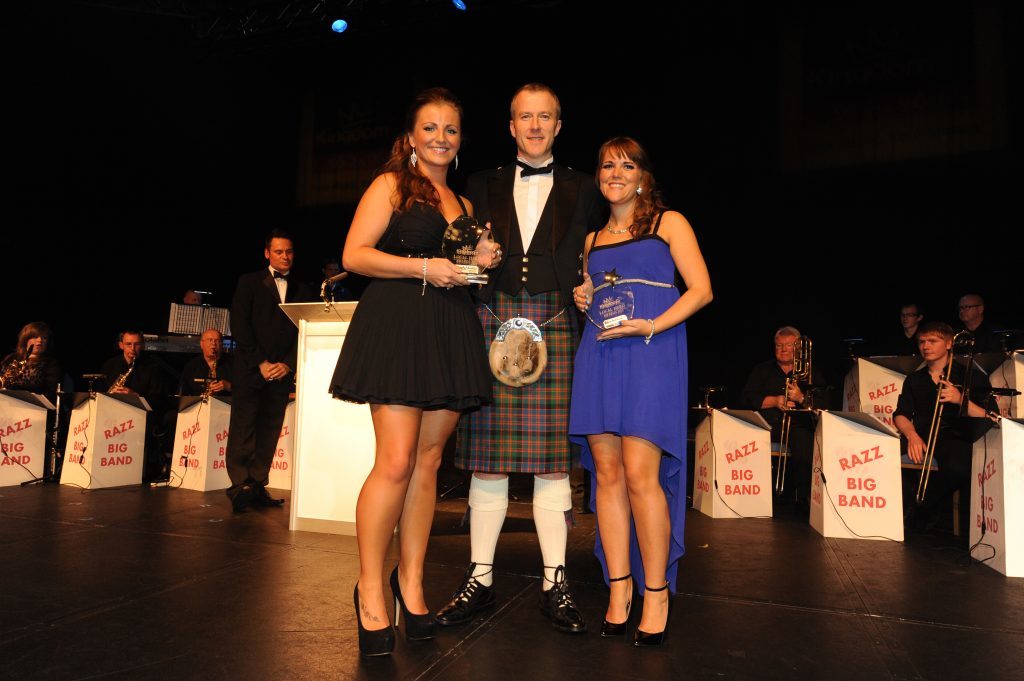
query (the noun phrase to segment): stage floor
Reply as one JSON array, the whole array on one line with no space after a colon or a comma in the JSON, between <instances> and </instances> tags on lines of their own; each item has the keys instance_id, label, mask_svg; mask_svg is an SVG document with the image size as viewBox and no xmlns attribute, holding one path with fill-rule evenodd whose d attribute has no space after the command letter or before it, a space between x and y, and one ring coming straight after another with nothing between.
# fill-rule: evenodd
<instances>
[{"instance_id":1,"label":"stage floor","mask_svg":"<svg viewBox=\"0 0 1024 681\"><path fill-rule=\"evenodd\" d=\"M499 546L495 569L499 603L483 618L423 643L408 643L401 637L391 658L359 659L352 596L358 561L355 538L287 531L288 507L232 515L224 494L155 488L87 492L54 486L0 489L0 679L434 679L564 681L716 679L1024 679L1024 579L1009 579L985 566L966 564L960 541L940 534L910 535L906 543L823 539L790 507L781 507L773 520L712 520L691 510L687 517L687 546L667 644L659 649L634 650L630 640L602 640L598 634L607 596L593 551L594 515L576 515L580 525L571 532L568 565L573 592L591 627L588 634L574 636L553 631L536 608L540 557L528 503L513 503ZM460 525L465 499L440 502L426 567L428 601L440 607L457 585L468 560L468 534Z\"/></svg>"}]
</instances>

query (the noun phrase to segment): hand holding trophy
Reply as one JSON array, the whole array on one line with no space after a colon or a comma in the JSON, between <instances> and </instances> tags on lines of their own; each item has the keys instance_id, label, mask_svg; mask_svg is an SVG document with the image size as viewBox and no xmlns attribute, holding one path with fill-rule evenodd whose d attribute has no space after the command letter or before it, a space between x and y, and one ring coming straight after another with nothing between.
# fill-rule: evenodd
<instances>
[{"instance_id":1,"label":"hand holding trophy","mask_svg":"<svg viewBox=\"0 0 1024 681\"><path fill-rule=\"evenodd\" d=\"M609 272L598 272L593 275L592 280L594 288L592 301L585 311L588 320L602 330L608 330L620 325L625 321L633 318L634 304L634 293L629 283L623 283L620 275L614 269Z\"/></svg>"},{"instance_id":2,"label":"hand holding trophy","mask_svg":"<svg viewBox=\"0 0 1024 681\"><path fill-rule=\"evenodd\" d=\"M483 270L496 266L500 260L501 252L500 246L493 239L489 228L480 225L472 216L463 215L457 218L446 228L442 241L442 254L456 265L466 275L468 283L487 284L490 276Z\"/></svg>"}]
</instances>

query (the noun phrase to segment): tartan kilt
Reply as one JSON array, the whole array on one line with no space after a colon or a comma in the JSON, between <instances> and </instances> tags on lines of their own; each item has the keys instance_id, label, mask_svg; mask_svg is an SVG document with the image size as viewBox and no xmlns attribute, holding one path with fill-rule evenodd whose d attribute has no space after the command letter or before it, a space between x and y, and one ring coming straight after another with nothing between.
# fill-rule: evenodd
<instances>
[{"instance_id":1,"label":"tartan kilt","mask_svg":"<svg viewBox=\"0 0 1024 681\"><path fill-rule=\"evenodd\" d=\"M455 466L464 470L494 473L549 473L569 471L573 462L572 450L567 435L574 359L579 337L578 318L575 310L570 308L541 330L547 351L547 366L537 382L523 387L514 388L493 380L493 402L463 416L458 427ZM515 298L496 291L488 307L503 321L518 316L526 317L539 325L558 314L561 308L559 291L554 291L531 296L524 287ZM501 324L481 303L477 308L488 348Z\"/></svg>"}]
</instances>

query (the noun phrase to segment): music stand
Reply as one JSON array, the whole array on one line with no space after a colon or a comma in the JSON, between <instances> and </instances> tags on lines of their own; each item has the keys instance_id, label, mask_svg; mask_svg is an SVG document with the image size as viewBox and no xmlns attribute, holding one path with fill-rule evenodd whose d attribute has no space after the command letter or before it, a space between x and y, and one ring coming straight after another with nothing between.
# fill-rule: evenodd
<instances>
[{"instance_id":1,"label":"music stand","mask_svg":"<svg viewBox=\"0 0 1024 681\"><path fill-rule=\"evenodd\" d=\"M12 424L5 427L4 437L0 438L2 449L0 456L29 474L30 479L25 481L11 480L6 473L1 477L0 485L27 484L43 480L45 476L48 438L48 415L55 407L45 396L26 390L17 390L3 389L0 393L3 397L5 418L12 417ZM44 419L44 431L40 433L32 427L32 421L40 418ZM32 457L41 455L42 461L38 466L38 477L31 462ZM15 468L9 469L13 473Z\"/></svg>"}]
</instances>

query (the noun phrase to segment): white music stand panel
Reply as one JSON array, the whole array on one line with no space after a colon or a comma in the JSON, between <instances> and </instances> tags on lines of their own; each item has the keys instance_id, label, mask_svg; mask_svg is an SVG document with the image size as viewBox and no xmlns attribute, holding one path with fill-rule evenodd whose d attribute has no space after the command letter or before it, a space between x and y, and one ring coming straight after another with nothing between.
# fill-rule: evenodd
<instances>
[{"instance_id":1,"label":"white music stand panel","mask_svg":"<svg viewBox=\"0 0 1024 681\"><path fill-rule=\"evenodd\" d=\"M25 393L26 400L19 397L21 391L4 391L0 396L0 487L16 485L42 477L47 444L47 414L53 407L45 396Z\"/></svg>"},{"instance_id":2,"label":"white music stand panel","mask_svg":"<svg viewBox=\"0 0 1024 681\"><path fill-rule=\"evenodd\" d=\"M973 557L978 560L990 559L985 561L986 565L1009 577L1024 577L1024 462L1024 421L1004 418L974 443L973 450L970 536ZM984 537L980 534L983 523L986 529Z\"/></svg>"},{"instance_id":3,"label":"white music stand panel","mask_svg":"<svg viewBox=\"0 0 1024 681\"><path fill-rule=\"evenodd\" d=\"M898 433L880 419L858 412L836 412L822 411L816 428L810 511L810 524L818 532L827 537L903 540L902 476Z\"/></svg>"},{"instance_id":4,"label":"white music stand panel","mask_svg":"<svg viewBox=\"0 0 1024 681\"><path fill-rule=\"evenodd\" d=\"M144 459L147 411L149 407L145 400L135 396L95 393L80 401L73 409L60 482L89 489L141 484Z\"/></svg>"}]
</instances>

